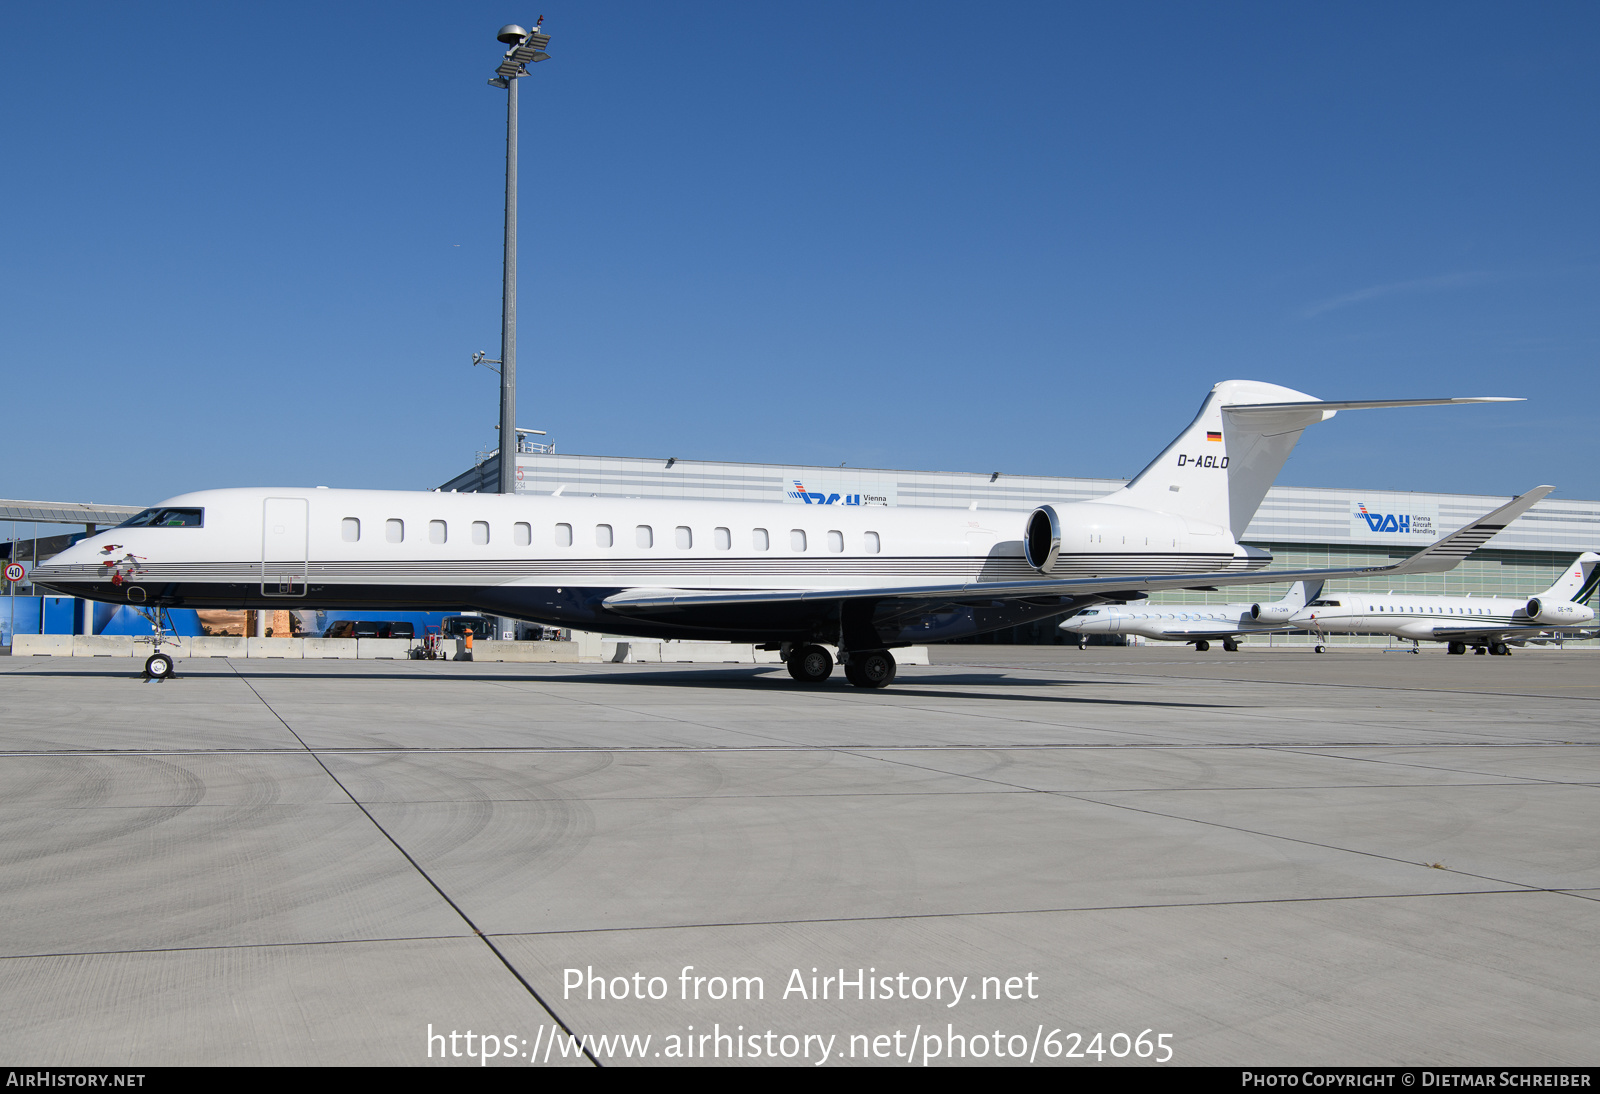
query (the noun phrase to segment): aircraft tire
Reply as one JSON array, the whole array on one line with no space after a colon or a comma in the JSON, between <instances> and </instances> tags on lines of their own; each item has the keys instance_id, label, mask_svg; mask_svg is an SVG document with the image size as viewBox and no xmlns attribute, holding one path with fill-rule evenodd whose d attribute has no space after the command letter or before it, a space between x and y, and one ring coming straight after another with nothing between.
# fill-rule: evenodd
<instances>
[{"instance_id":1,"label":"aircraft tire","mask_svg":"<svg viewBox=\"0 0 1600 1094\"><path fill-rule=\"evenodd\" d=\"M1209 650L1210 646L1209 642L1204 640L1197 640L1194 645L1197 652L1206 652Z\"/></svg>"},{"instance_id":2,"label":"aircraft tire","mask_svg":"<svg viewBox=\"0 0 1600 1094\"><path fill-rule=\"evenodd\" d=\"M1238 648L1237 642L1233 639L1224 639L1222 643L1224 651L1230 653L1237 652Z\"/></svg>"},{"instance_id":3,"label":"aircraft tire","mask_svg":"<svg viewBox=\"0 0 1600 1094\"><path fill-rule=\"evenodd\" d=\"M789 673L798 683L819 684L826 681L831 676L834 666L832 655L822 645L808 644L791 652L786 664Z\"/></svg>"},{"instance_id":4,"label":"aircraft tire","mask_svg":"<svg viewBox=\"0 0 1600 1094\"><path fill-rule=\"evenodd\" d=\"M1314 647L1314 652L1317 654L1321 654L1325 652L1325 646L1319 644Z\"/></svg>"},{"instance_id":5,"label":"aircraft tire","mask_svg":"<svg viewBox=\"0 0 1600 1094\"><path fill-rule=\"evenodd\" d=\"M164 680L173 676L174 662L170 655L156 651L146 660L144 667L144 673L147 679Z\"/></svg>"},{"instance_id":6,"label":"aircraft tire","mask_svg":"<svg viewBox=\"0 0 1600 1094\"><path fill-rule=\"evenodd\" d=\"M1448 643L1447 648L1447 653L1451 655L1463 655L1465 652L1465 643L1458 641L1453 641Z\"/></svg>"},{"instance_id":7,"label":"aircraft tire","mask_svg":"<svg viewBox=\"0 0 1600 1094\"><path fill-rule=\"evenodd\" d=\"M896 675L897 663L889 651L872 651L864 654L852 654L846 666L846 677L852 685L865 688L883 688L892 683Z\"/></svg>"},{"instance_id":8,"label":"aircraft tire","mask_svg":"<svg viewBox=\"0 0 1600 1094\"><path fill-rule=\"evenodd\" d=\"M1510 656L1511 652L1508 646L1504 642L1494 643L1491 649L1491 653L1502 656Z\"/></svg>"}]
</instances>

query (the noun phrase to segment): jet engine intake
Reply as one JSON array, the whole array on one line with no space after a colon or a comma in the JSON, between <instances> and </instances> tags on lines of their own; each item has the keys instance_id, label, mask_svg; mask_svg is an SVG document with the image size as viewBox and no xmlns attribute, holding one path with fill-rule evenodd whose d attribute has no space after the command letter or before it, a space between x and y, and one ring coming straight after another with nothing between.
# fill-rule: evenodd
<instances>
[{"instance_id":1,"label":"jet engine intake","mask_svg":"<svg viewBox=\"0 0 1600 1094\"><path fill-rule=\"evenodd\" d=\"M1551 624L1569 624L1588 621L1585 617L1592 618L1592 614L1585 608L1574 609L1573 605L1557 601L1553 603L1536 597L1528 600L1524 610L1529 621L1534 623Z\"/></svg>"},{"instance_id":2,"label":"jet engine intake","mask_svg":"<svg viewBox=\"0 0 1600 1094\"><path fill-rule=\"evenodd\" d=\"M1292 617L1293 609L1285 605L1256 603L1251 606L1250 612L1252 620L1263 623L1285 623Z\"/></svg>"},{"instance_id":3,"label":"jet engine intake","mask_svg":"<svg viewBox=\"0 0 1600 1094\"><path fill-rule=\"evenodd\" d=\"M1036 509L1028 519L1024 540L1024 552L1027 562L1042 573L1049 574L1053 571L1060 552L1062 532L1060 519L1054 507L1046 504Z\"/></svg>"}]
</instances>

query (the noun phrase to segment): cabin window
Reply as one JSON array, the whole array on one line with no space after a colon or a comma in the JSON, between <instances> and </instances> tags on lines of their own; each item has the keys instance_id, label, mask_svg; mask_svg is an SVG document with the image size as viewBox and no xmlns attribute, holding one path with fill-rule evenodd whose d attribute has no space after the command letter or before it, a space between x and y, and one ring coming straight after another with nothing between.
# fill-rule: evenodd
<instances>
[{"instance_id":1,"label":"cabin window","mask_svg":"<svg viewBox=\"0 0 1600 1094\"><path fill-rule=\"evenodd\" d=\"M489 543L490 539L489 526L487 522L479 521L472 522L472 542L476 545L485 545Z\"/></svg>"},{"instance_id":2,"label":"cabin window","mask_svg":"<svg viewBox=\"0 0 1600 1094\"><path fill-rule=\"evenodd\" d=\"M388 519L386 523L385 534L386 541L390 543L401 543L404 539L404 522L400 519Z\"/></svg>"},{"instance_id":3,"label":"cabin window","mask_svg":"<svg viewBox=\"0 0 1600 1094\"><path fill-rule=\"evenodd\" d=\"M791 529L791 549L796 552L804 552L807 548L807 544L806 531L799 529Z\"/></svg>"},{"instance_id":4,"label":"cabin window","mask_svg":"<svg viewBox=\"0 0 1600 1094\"><path fill-rule=\"evenodd\" d=\"M691 528L687 526L678 526L675 530L675 542L678 549L688 549L692 548L693 538Z\"/></svg>"},{"instance_id":5,"label":"cabin window","mask_svg":"<svg viewBox=\"0 0 1600 1094\"><path fill-rule=\"evenodd\" d=\"M445 521L435 520L429 522L429 542L435 544L443 544L447 542L447 526Z\"/></svg>"},{"instance_id":6,"label":"cabin window","mask_svg":"<svg viewBox=\"0 0 1600 1094\"><path fill-rule=\"evenodd\" d=\"M769 549L770 545L769 532L763 528L755 528L752 534L752 544L754 549L758 551L765 551Z\"/></svg>"},{"instance_id":7,"label":"cabin window","mask_svg":"<svg viewBox=\"0 0 1600 1094\"><path fill-rule=\"evenodd\" d=\"M342 519L341 528L341 535L344 542L358 542L360 538L360 519L351 517L347 517Z\"/></svg>"},{"instance_id":8,"label":"cabin window","mask_svg":"<svg viewBox=\"0 0 1600 1094\"><path fill-rule=\"evenodd\" d=\"M866 552L874 554L879 553L881 549L880 537L878 533L873 531L864 532L863 545Z\"/></svg>"},{"instance_id":9,"label":"cabin window","mask_svg":"<svg viewBox=\"0 0 1600 1094\"><path fill-rule=\"evenodd\" d=\"M636 545L641 548L651 548L653 545L653 531L651 526L645 525L636 526Z\"/></svg>"},{"instance_id":10,"label":"cabin window","mask_svg":"<svg viewBox=\"0 0 1600 1094\"><path fill-rule=\"evenodd\" d=\"M531 543L531 528L530 524L523 522L517 522L514 526L514 541L516 546L529 546Z\"/></svg>"},{"instance_id":11,"label":"cabin window","mask_svg":"<svg viewBox=\"0 0 1600 1094\"><path fill-rule=\"evenodd\" d=\"M613 545L613 528L608 524L598 524L595 529L595 541L597 546L609 548Z\"/></svg>"},{"instance_id":12,"label":"cabin window","mask_svg":"<svg viewBox=\"0 0 1600 1094\"><path fill-rule=\"evenodd\" d=\"M571 546L573 541L572 526L567 523L558 523L555 527L555 539L556 545L564 547Z\"/></svg>"},{"instance_id":13,"label":"cabin window","mask_svg":"<svg viewBox=\"0 0 1600 1094\"><path fill-rule=\"evenodd\" d=\"M836 530L831 530L827 533L828 537L828 548L830 552L839 553L843 552L844 548L844 537L842 531Z\"/></svg>"},{"instance_id":14,"label":"cabin window","mask_svg":"<svg viewBox=\"0 0 1600 1094\"><path fill-rule=\"evenodd\" d=\"M731 530L725 527L719 527L714 530L715 547L719 550L731 550Z\"/></svg>"}]
</instances>

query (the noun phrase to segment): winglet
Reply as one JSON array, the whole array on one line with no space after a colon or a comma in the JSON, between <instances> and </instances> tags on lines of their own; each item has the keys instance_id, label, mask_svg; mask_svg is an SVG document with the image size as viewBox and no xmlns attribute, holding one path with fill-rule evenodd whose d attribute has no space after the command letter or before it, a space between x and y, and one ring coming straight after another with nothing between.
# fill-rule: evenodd
<instances>
[{"instance_id":1,"label":"winglet","mask_svg":"<svg viewBox=\"0 0 1600 1094\"><path fill-rule=\"evenodd\" d=\"M1438 573L1450 570L1555 489L1552 485L1539 486L1443 538L1395 566L1382 568L1381 572L1388 574Z\"/></svg>"}]
</instances>

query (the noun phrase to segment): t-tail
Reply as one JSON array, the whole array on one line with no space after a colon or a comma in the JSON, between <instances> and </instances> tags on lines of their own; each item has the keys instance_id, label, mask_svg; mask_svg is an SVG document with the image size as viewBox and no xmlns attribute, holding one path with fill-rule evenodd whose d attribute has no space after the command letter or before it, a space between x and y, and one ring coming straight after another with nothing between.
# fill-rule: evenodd
<instances>
[{"instance_id":1,"label":"t-tail","mask_svg":"<svg viewBox=\"0 0 1600 1094\"><path fill-rule=\"evenodd\" d=\"M1300 581L1292 584L1287 594L1280 603L1291 609L1291 614L1300 610L1320 596L1324 583L1320 581Z\"/></svg>"},{"instance_id":2,"label":"t-tail","mask_svg":"<svg viewBox=\"0 0 1600 1094\"><path fill-rule=\"evenodd\" d=\"M1492 397L1330 402L1286 387L1258 381L1232 380L1215 384L1193 421L1160 455L1124 487L1094 501L1177 515L1188 523L1230 530L1236 542L1240 539L1306 426L1332 418L1340 410L1519 401L1502 397Z\"/></svg>"},{"instance_id":3,"label":"t-tail","mask_svg":"<svg viewBox=\"0 0 1600 1094\"><path fill-rule=\"evenodd\" d=\"M1584 552L1568 566L1565 572L1550 588L1540 595L1541 599L1552 601L1586 602L1595 592L1596 586L1600 584L1600 554L1593 552Z\"/></svg>"}]
</instances>

